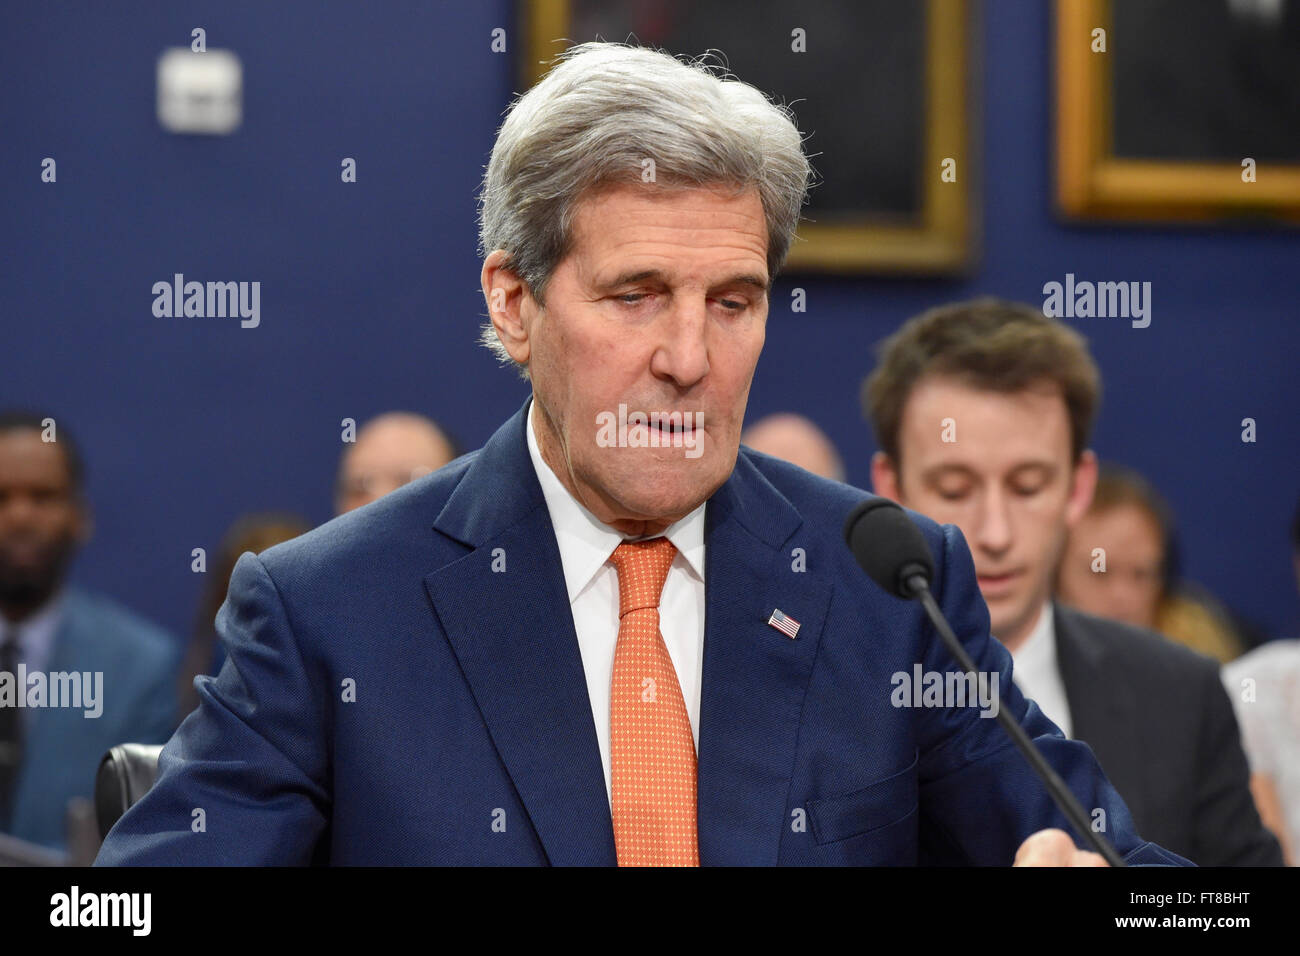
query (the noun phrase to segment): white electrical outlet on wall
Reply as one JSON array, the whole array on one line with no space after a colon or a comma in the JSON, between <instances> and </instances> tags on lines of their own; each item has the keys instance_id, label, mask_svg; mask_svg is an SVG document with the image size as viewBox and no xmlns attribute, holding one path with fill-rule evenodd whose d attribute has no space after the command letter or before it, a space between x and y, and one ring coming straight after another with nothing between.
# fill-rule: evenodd
<instances>
[{"instance_id":1,"label":"white electrical outlet on wall","mask_svg":"<svg viewBox=\"0 0 1300 956\"><path fill-rule=\"evenodd\" d=\"M242 65L237 55L229 50L215 50L196 52L180 47L165 50L158 60L157 73L157 111L159 121L163 128L174 133L224 135L233 132L240 124L242 117Z\"/></svg>"}]
</instances>

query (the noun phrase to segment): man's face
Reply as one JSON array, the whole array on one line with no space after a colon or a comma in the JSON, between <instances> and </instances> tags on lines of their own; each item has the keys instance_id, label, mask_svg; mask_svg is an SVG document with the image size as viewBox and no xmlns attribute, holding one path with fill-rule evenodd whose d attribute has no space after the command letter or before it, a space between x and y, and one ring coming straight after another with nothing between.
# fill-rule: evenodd
<instances>
[{"instance_id":1,"label":"man's face","mask_svg":"<svg viewBox=\"0 0 1300 956\"><path fill-rule=\"evenodd\" d=\"M1144 509L1134 504L1120 504L1100 512L1088 512L1071 531L1058 575L1057 590L1062 601L1085 612L1150 629L1154 624L1161 591L1164 550L1159 528ZM1095 549L1102 549L1103 555L1094 554ZM1104 571L1099 563L1104 558Z\"/></svg>"},{"instance_id":2,"label":"man's face","mask_svg":"<svg viewBox=\"0 0 1300 956\"><path fill-rule=\"evenodd\" d=\"M86 520L70 480L65 456L56 443L42 442L40 433L32 428L0 430L0 604L9 612L25 612L36 608L55 591L86 528Z\"/></svg>"},{"instance_id":3,"label":"man's face","mask_svg":"<svg viewBox=\"0 0 1300 956\"><path fill-rule=\"evenodd\" d=\"M872 463L876 490L940 522L957 524L971 547L981 590L989 609L993 634L1014 650L1032 630L1047 597L1067 532L1086 509L1095 486L1096 460L1089 451L1072 468L1070 421L1060 390L1049 385L1010 394L975 389L948 378L930 376L914 386L904 408L899 437L901 468L881 454Z\"/></svg>"},{"instance_id":4,"label":"man's face","mask_svg":"<svg viewBox=\"0 0 1300 956\"><path fill-rule=\"evenodd\" d=\"M444 436L425 422L402 416L389 416L365 425L345 455L341 466L335 506L340 515L376 500L406 484L445 465L453 459L453 449Z\"/></svg>"},{"instance_id":5,"label":"man's face","mask_svg":"<svg viewBox=\"0 0 1300 956\"><path fill-rule=\"evenodd\" d=\"M541 308L524 286L514 292L510 275L493 268L495 253L484 266L484 289L499 333L509 323L514 336L502 335L511 354L529 368L538 415L535 419L542 455L564 484L599 519L628 533L657 533L707 499L733 471L750 384L764 340L767 309L767 230L757 190L738 194L701 188L674 190L629 186L602 191L582 201L575 217L572 250L553 273ZM686 428L679 434L629 424L625 442L609 424L636 414L679 413ZM502 301L500 315L492 303L495 290Z\"/></svg>"}]
</instances>

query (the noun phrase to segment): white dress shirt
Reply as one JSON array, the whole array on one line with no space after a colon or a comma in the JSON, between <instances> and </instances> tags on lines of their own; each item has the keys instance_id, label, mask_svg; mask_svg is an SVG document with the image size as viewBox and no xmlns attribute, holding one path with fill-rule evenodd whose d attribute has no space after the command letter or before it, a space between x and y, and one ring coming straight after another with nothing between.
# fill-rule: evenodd
<instances>
[{"instance_id":1,"label":"white dress shirt","mask_svg":"<svg viewBox=\"0 0 1300 956\"><path fill-rule=\"evenodd\" d=\"M1022 693L1036 702L1042 712L1059 727L1067 738L1072 736L1072 724L1068 701L1058 662L1053 605L1049 600L1044 606L1033 630L1013 655L1013 679Z\"/></svg>"},{"instance_id":2,"label":"white dress shirt","mask_svg":"<svg viewBox=\"0 0 1300 956\"><path fill-rule=\"evenodd\" d=\"M567 491L541 455L534 430L535 402L531 402L528 417L527 440L530 457L541 487L556 536L591 705L607 791L612 806L610 715L613 660L619 626L619 593L616 570L608 560L620 542L634 539L602 523ZM666 536L677 549L666 580L659 607L661 631L682 691L697 753L699 742L699 719L705 607L705 558L704 527L705 503L656 536Z\"/></svg>"}]
</instances>

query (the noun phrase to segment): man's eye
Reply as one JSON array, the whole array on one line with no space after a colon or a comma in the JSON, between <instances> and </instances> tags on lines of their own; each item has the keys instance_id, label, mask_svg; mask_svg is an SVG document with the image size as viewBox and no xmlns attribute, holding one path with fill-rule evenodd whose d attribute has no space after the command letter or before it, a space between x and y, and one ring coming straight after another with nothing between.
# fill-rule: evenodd
<instances>
[{"instance_id":1,"label":"man's eye","mask_svg":"<svg viewBox=\"0 0 1300 956\"><path fill-rule=\"evenodd\" d=\"M948 501L956 501L966 496L969 490L965 489L942 489L937 489L940 497Z\"/></svg>"},{"instance_id":2,"label":"man's eye","mask_svg":"<svg viewBox=\"0 0 1300 956\"><path fill-rule=\"evenodd\" d=\"M647 297L646 294L640 293L631 293L617 296L618 301L623 302L626 304L635 304Z\"/></svg>"},{"instance_id":3,"label":"man's eye","mask_svg":"<svg viewBox=\"0 0 1300 956\"><path fill-rule=\"evenodd\" d=\"M1023 497L1027 497L1035 495L1042 491L1043 487L1043 483L1036 483L1032 485L1019 485L1012 487L1016 494Z\"/></svg>"},{"instance_id":4,"label":"man's eye","mask_svg":"<svg viewBox=\"0 0 1300 956\"><path fill-rule=\"evenodd\" d=\"M742 311L748 303L741 301L725 299L720 301L720 303L727 311Z\"/></svg>"}]
</instances>

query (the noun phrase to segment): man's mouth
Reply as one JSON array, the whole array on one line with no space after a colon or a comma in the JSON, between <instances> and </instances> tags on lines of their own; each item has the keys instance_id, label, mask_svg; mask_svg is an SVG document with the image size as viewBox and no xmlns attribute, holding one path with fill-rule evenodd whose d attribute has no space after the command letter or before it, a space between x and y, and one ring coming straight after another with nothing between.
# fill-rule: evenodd
<instances>
[{"instance_id":1,"label":"man's mouth","mask_svg":"<svg viewBox=\"0 0 1300 956\"><path fill-rule=\"evenodd\" d=\"M978 572L977 576L980 589L986 600L1005 596L1018 582L1023 573L1022 569L1014 569L995 573Z\"/></svg>"},{"instance_id":2,"label":"man's mouth","mask_svg":"<svg viewBox=\"0 0 1300 956\"><path fill-rule=\"evenodd\" d=\"M613 447L685 449L687 458L698 458L703 454L704 420L702 411L634 411L629 415L627 403L620 403L616 415L611 411L602 411L596 415L597 443L603 447Z\"/></svg>"},{"instance_id":3,"label":"man's mouth","mask_svg":"<svg viewBox=\"0 0 1300 956\"><path fill-rule=\"evenodd\" d=\"M665 417L657 422L652 421L649 427L653 430L657 430L663 435L692 435L696 430L693 423L689 424L683 421L674 421Z\"/></svg>"},{"instance_id":4,"label":"man's mouth","mask_svg":"<svg viewBox=\"0 0 1300 956\"><path fill-rule=\"evenodd\" d=\"M44 564L48 561L50 548L40 543L32 541L11 541L5 543L0 549L0 554L7 564L15 566L35 566Z\"/></svg>"},{"instance_id":5,"label":"man's mouth","mask_svg":"<svg viewBox=\"0 0 1300 956\"><path fill-rule=\"evenodd\" d=\"M644 426L635 425L629 427L629 432L638 427L644 427L648 435L656 436L664 443L675 443L692 440L702 430L693 413L675 413L671 416L665 413L657 416L649 416Z\"/></svg>"}]
</instances>

